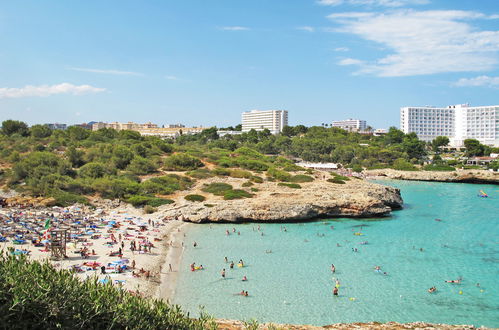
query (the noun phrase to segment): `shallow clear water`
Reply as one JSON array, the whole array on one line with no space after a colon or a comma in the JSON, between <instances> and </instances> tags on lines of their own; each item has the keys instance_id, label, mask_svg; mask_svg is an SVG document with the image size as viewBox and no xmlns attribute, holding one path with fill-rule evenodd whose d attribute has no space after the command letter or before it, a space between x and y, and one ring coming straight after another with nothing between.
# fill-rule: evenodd
<instances>
[{"instance_id":1,"label":"shallow clear water","mask_svg":"<svg viewBox=\"0 0 499 330\"><path fill-rule=\"evenodd\" d=\"M392 181L383 181L388 185L399 187L405 202L403 210L393 212L392 217L380 219L336 219L293 224L260 224L261 232L257 230L258 224L217 224L191 225L186 240L187 249L184 253L174 301L195 315L199 312L199 306L204 306L205 311L216 317L269 322L322 325L341 322L372 321L389 321L406 322L419 321L499 327L499 186L462 184ZM231 270L224 260L225 255L236 263L242 258L248 266ZM333 278L340 280L339 297L332 296ZM193 262L204 265L205 270L190 272L189 265ZM476 195L482 188L491 198L480 198ZM443 282L463 277L461 285ZM248 290L250 297L237 295L241 290ZM387 275L373 271L378 264ZM435 285L438 292L431 294L426 290ZM223 267L228 275L222 280L220 273ZM337 267L334 275L330 269L332 262ZM240 280L245 274L248 278L247 283ZM225 229L231 229L231 234L226 236ZM232 233L233 226L241 235ZM199 244L195 249L192 245L193 240ZM359 244L368 240L368 245Z\"/></svg>"}]
</instances>

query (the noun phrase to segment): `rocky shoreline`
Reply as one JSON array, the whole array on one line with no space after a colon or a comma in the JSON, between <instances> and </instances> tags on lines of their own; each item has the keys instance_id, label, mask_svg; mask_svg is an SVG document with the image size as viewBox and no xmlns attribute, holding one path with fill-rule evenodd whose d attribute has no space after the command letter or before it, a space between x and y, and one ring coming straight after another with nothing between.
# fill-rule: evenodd
<instances>
[{"instance_id":1,"label":"rocky shoreline","mask_svg":"<svg viewBox=\"0 0 499 330\"><path fill-rule=\"evenodd\" d=\"M368 182L364 180L353 178L343 184L337 184L318 179L312 182L301 184L301 189L296 189L280 186L275 182L266 182L258 186L259 192L252 198L233 200L224 200L217 196L211 196L204 202L189 202L179 197L174 205L160 208L161 214L167 218L199 223L206 222L286 222L299 221L327 217L355 217L359 218L387 216L392 210L401 208L403 203L399 189ZM235 180L228 179L232 185Z\"/></svg>"},{"instance_id":2,"label":"rocky shoreline","mask_svg":"<svg viewBox=\"0 0 499 330\"><path fill-rule=\"evenodd\" d=\"M402 323L392 322L383 323L375 322L358 322L356 323L340 323L323 326L300 325L280 324L272 324L270 323L258 325L258 329L266 330L275 329L302 330L338 329L346 330L353 329L393 329L397 330L408 329L425 329L429 330L438 329L448 330L455 329L469 330L478 328L471 325L458 325L438 324L423 322ZM219 330L233 330L246 329L248 328L243 322L239 321L221 319L216 321ZM486 328L480 327L479 329L488 329Z\"/></svg>"},{"instance_id":3,"label":"rocky shoreline","mask_svg":"<svg viewBox=\"0 0 499 330\"><path fill-rule=\"evenodd\" d=\"M402 180L422 181L445 182L467 183L486 184L499 184L499 172L494 172L483 170L466 170L446 171L402 171L390 169L379 169L375 170L367 170L362 172L369 177L378 177Z\"/></svg>"}]
</instances>

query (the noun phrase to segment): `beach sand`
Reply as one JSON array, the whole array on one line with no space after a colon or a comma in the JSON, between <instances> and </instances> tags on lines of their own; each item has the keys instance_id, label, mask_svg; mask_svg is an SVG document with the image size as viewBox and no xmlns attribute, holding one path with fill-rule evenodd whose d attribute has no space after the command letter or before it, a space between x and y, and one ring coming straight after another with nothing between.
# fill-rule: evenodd
<instances>
[{"instance_id":1,"label":"beach sand","mask_svg":"<svg viewBox=\"0 0 499 330\"><path fill-rule=\"evenodd\" d=\"M142 214L141 210L128 206L121 206L117 208L105 208L97 216L94 211L82 207L62 208L30 208L26 209L10 208L0 209L0 234L8 239L0 244L0 250L7 251L9 247L15 249L29 251L29 257L33 260L49 260L57 269L70 269L76 266L84 270L75 274L82 279L95 278L102 281L109 280L125 289L137 292L144 296L150 296L163 299L171 299L175 289L175 282L183 250L184 230L185 222L177 220L164 220L160 214ZM81 228L77 239L73 239L67 245L66 252L67 258L60 260L52 260L49 253L44 246L36 247L30 240L31 236L40 237L35 232L42 233L45 220L50 213L54 213L59 220L65 214L81 218L80 223L97 224L97 228ZM106 266L113 262L124 259L128 259L127 268L123 273L109 273L109 268L105 274L101 274L100 265ZM132 251L130 246L133 239L139 246L139 242L152 242L151 252L144 252ZM14 245L14 234L24 234L25 244ZM77 251L86 246L90 255L85 259ZM117 251L121 246L123 241L122 257L109 255L111 251ZM37 228L29 233L20 233L27 228L20 223L28 224L28 228ZM100 263L95 269L83 265L90 262ZM97 238L84 233L89 230L94 231L94 235L101 235ZM68 219L63 221L64 225L69 224L74 220ZM115 222L114 228L107 225L110 220ZM140 230L139 224L146 224L145 230ZM58 227L57 221L52 221L52 227ZM111 234L113 234L116 242L112 245ZM19 218L13 222L12 214ZM136 263L135 268L131 269L132 262ZM141 276L133 276L132 272L137 274ZM169 269L170 263L173 271ZM145 271L140 273L141 268ZM150 276L146 277L147 271Z\"/></svg>"}]
</instances>

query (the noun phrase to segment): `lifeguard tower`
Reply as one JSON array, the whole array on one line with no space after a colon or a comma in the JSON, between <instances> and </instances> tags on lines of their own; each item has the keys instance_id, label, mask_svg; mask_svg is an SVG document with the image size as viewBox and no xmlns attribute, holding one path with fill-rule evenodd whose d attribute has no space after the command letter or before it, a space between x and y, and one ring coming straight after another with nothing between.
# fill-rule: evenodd
<instances>
[{"instance_id":1,"label":"lifeguard tower","mask_svg":"<svg viewBox=\"0 0 499 330\"><path fill-rule=\"evenodd\" d=\"M53 259L60 260L67 258L66 253L66 244L69 239L69 229L63 228L58 229L50 230L51 241L50 246L51 256Z\"/></svg>"}]
</instances>

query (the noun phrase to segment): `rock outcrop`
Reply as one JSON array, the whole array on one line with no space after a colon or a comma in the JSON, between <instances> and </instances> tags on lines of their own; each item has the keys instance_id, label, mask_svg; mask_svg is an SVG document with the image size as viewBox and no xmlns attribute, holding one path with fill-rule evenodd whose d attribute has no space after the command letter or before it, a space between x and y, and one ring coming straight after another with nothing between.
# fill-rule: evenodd
<instances>
[{"instance_id":1,"label":"rock outcrop","mask_svg":"<svg viewBox=\"0 0 499 330\"><path fill-rule=\"evenodd\" d=\"M318 180L308 183L301 183L301 189L296 189L280 186L275 182L268 182L258 185L259 190L254 197L236 200L226 200L210 194L209 199L204 202L189 202L182 199L174 205L160 208L160 212L164 217L194 222L234 222L257 221L282 222L297 221L323 217L378 217L388 215L392 209L400 208L403 202L398 189L368 182L360 179L353 178L344 184L331 183L324 180Z\"/></svg>"},{"instance_id":2,"label":"rock outcrop","mask_svg":"<svg viewBox=\"0 0 499 330\"><path fill-rule=\"evenodd\" d=\"M467 170L445 171L401 171L390 169L379 169L377 170L372 170L364 171L364 174L369 176L386 177L392 179L420 181L454 182L467 183L476 183L499 184L499 172L494 172L483 170Z\"/></svg>"}]
</instances>

